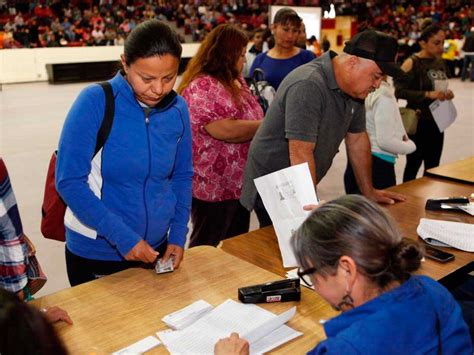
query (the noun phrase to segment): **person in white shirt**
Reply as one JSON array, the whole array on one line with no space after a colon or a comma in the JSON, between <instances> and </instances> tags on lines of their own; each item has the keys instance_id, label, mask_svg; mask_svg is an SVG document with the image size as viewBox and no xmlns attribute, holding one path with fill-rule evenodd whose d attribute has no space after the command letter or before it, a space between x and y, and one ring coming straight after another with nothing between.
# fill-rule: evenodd
<instances>
[{"instance_id":1,"label":"person in white shirt","mask_svg":"<svg viewBox=\"0 0 474 355\"><path fill-rule=\"evenodd\" d=\"M410 154L416 150L416 146L414 142L408 138L404 127L402 121L399 109L394 93L394 89L387 81L387 76L385 76L381 83L380 87L369 95L365 100L366 118L366 128L370 139L372 156L372 174L373 186L377 189L384 189L391 186L396 185L396 179L394 167L398 154ZM344 181L345 189L347 194L360 193L352 168L349 161L344 176Z\"/></svg>"},{"instance_id":2,"label":"person in white shirt","mask_svg":"<svg viewBox=\"0 0 474 355\"><path fill-rule=\"evenodd\" d=\"M249 49L246 54L246 62L244 63L243 74L245 78L249 77L249 72L254 60L255 60L256 56L264 51L264 35L265 29L261 28L257 28L252 35L251 42L253 42L252 46Z\"/></svg>"}]
</instances>

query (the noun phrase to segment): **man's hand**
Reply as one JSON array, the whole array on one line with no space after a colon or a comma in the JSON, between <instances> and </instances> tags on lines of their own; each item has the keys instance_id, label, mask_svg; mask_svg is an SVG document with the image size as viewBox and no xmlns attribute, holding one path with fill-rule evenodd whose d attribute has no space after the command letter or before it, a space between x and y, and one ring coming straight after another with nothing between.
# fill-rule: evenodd
<instances>
[{"instance_id":1,"label":"man's hand","mask_svg":"<svg viewBox=\"0 0 474 355\"><path fill-rule=\"evenodd\" d=\"M382 190L372 189L371 193L370 194L366 194L365 197L375 202L385 204L394 204L397 202L401 202L406 201L406 197L403 195L397 193L384 190Z\"/></svg>"},{"instance_id":2,"label":"man's hand","mask_svg":"<svg viewBox=\"0 0 474 355\"><path fill-rule=\"evenodd\" d=\"M445 96L446 100L452 100L454 98L454 94L451 90L447 90L446 94Z\"/></svg>"},{"instance_id":3,"label":"man's hand","mask_svg":"<svg viewBox=\"0 0 474 355\"><path fill-rule=\"evenodd\" d=\"M327 202L325 200L321 200L320 199L319 204L311 204L303 206L303 210L308 211L312 211L322 206L322 205Z\"/></svg>"},{"instance_id":4,"label":"man's hand","mask_svg":"<svg viewBox=\"0 0 474 355\"><path fill-rule=\"evenodd\" d=\"M171 256L173 259L173 268L176 269L178 268L183 258L184 252L183 248L177 245L172 244L168 244L166 251L162 259L161 263L166 263Z\"/></svg>"},{"instance_id":5,"label":"man's hand","mask_svg":"<svg viewBox=\"0 0 474 355\"><path fill-rule=\"evenodd\" d=\"M59 321L63 321L67 323L68 324L72 325L73 323L71 319L66 311L58 307L54 306L55 307L48 307L41 310L44 314L46 318L49 323L54 323Z\"/></svg>"},{"instance_id":6,"label":"man's hand","mask_svg":"<svg viewBox=\"0 0 474 355\"><path fill-rule=\"evenodd\" d=\"M154 262L158 258L159 253L152 248L145 240L141 240L125 255L125 259L129 261L141 261L150 264Z\"/></svg>"},{"instance_id":7,"label":"man's hand","mask_svg":"<svg viewBox=\"0 0 474 355\"><path fill-rule=\"evenodd\" d=\"M216 355L249 355L249 343L244 339L238 337L240 336L236 333L232 333L228 338L221 339L215 344L214 353Z\"/></svg>"}]
</instances>

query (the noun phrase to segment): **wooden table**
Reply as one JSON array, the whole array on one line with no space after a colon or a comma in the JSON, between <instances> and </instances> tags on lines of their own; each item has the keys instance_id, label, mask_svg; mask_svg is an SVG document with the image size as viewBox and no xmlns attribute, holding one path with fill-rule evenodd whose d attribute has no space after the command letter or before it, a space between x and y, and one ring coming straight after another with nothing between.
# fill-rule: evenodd
<instances>
[{"instance_id":1,"label":"wooden table","mask_svg":"<svg viewBox=\"0 0 474 355\"><path fill-rule=\"evenodd\" d=\"M414 239L419 239L416 231L420 218L441 219L469 223L474 223L474 217L461 212L425 211L425 205L427 198L433 198L449 196L468 196L473 192L474 188L470 185L442 179L425 177L390 188L389 190L407 195L407 201L390 206L384 206L397 222L404 236ZM249 262L284 277L288 269L283 268L282 259L273 227L267 227L225 240L222 244L222 249L227 252ZM474 262L474 254L451 248L442 248L456 256L454 261L443 264L427 259L420 268L419 273L428 275L435 279L440 280Z\"/></svg>"},{"instance_id":2,"label":"wooden table","mask_svg":"<svg viewBox=\"0 0 474 355\"><path fill-rule=\"evenodd\" d=\"M255 266L213 247L196 247L186 251L184 260L180 268L172 273L156 275L153 270L131 269L43 297L32 302L39 307L57 305L67 310L75 324L71 326L61 323L55 325L71 354L110 354L161 330L168 329L160 319L170 313L184 307L197 300L203 299L215 306L230 298L236 300L238 287L280 279L278 276ZM329 319L337 314L314 292L302 286L302 300L298 302L263 304L263 308L278 314L296 305L297 313L287 325L305 334L277 348L276 352L294 354L306 353L325 337L323 328L319 322L320 319ZM148 352L155 354L168 353L164 346L160 346Z\"/></svg>"},{"instance_id":3,"label":"wooden table","mask_svg":"<svg viewBox=\"0 0 474 355\"><path fill-rule=\"evenodd\" d=\"M427 170L427 174L431 176L436 176L459 181L466 183L474 184L474 156L452 163L443 165L438 167Z\"/></svg>"}]
</instances>

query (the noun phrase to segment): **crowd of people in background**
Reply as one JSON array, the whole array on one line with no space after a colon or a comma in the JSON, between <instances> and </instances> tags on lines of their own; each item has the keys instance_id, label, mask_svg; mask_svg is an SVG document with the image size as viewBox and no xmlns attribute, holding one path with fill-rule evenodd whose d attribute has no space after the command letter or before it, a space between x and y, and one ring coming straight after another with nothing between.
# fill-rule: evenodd
<instances>
[{"instance_id":1,"label":"crowd of people in background","mask_svg":"<svg viewBox=\"0 0 474 355\"><path fill-rule=\"evenodd\" d=\"M250 1L193 1L163 0L158 2L143 0L56 0L14 1L0 0L0 48L26 48L49 47L123 45L126 37L138 24L146 20L155 18L175 25L181 37L182 42L201 42L211 30L220 24L226 23L235 25L249 34L257 28L268 28L268 4L283 5L325 6L326 2L317 0L297 1L293 0L277 1L256 0ZM401 58L417 51L416 42L420 34L420 18L432 17L433 21L446 24L446 60L451 61L453 65L452 73L461 76L461 70L455 70L455 64L460 64L461 41L469 31L474 13L474 7L469 1L461 0L435 6L426 1L404 2L398 1L391 5L375 2L353 3L347 0L338 3L336 9L341 14L351 14L356 16L360 31L369 28L380 30L398 38L402 44L401 48Z\"/></svg>"}]
</instances>

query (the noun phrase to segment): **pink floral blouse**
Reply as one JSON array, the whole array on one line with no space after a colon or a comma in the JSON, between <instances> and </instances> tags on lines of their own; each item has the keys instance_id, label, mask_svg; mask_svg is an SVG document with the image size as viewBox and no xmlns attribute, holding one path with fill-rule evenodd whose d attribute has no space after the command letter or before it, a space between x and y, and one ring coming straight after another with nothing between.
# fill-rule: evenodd
<instances>
[{"instance_id":1,"label":"pink floral blouse","mask_svg":"<svg viewBox=\"0 0 474 355\"><path fill-rule=\"evenodd\" d=\"M238 79L242 85L241 106L237 106L231 98L231 94L218 80L210 76L205 75L194 79L182 93L188 105L190 114L193 141L192 143L194 167L193 188L193 197L201 200L214 202L239 199L243 181L243 173L249 150L250 142L240 143L229 143L214 138L205 130L204 126L215 121L228 118L247 120L258 120L263 118L263 112L255 96L253 96L243 78Z\"/></svg>"}]
</instances>

